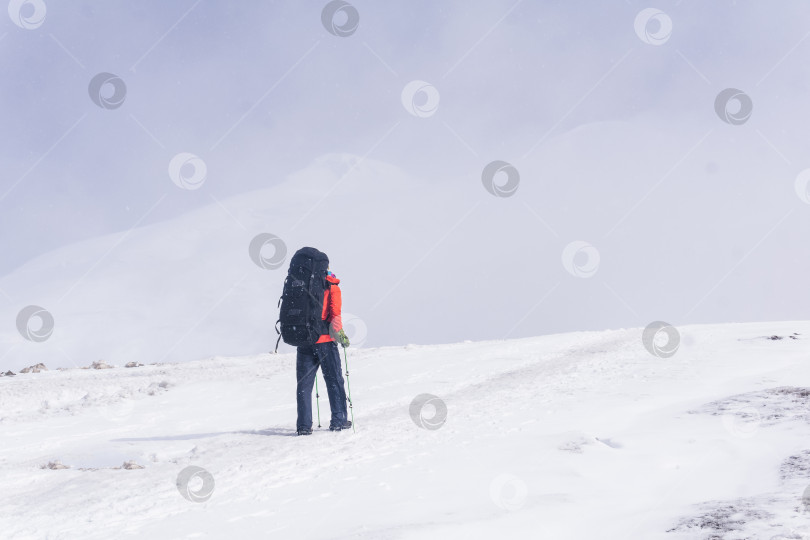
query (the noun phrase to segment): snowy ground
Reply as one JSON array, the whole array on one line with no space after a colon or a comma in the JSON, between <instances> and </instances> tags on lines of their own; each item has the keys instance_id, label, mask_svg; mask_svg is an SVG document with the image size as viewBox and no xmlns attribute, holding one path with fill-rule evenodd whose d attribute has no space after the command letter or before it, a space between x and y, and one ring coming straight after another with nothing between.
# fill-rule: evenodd
<instances>
[{"instance_id":1,"label":"snowy ground","mask_svg":"<svg viewBox=\"0 0 810 540\"><path fill-rule=\"evenodd\" d=\"M566 334L510 341L350 350L350 378L357 431L334 433L319 429L310 437L294 437L294 376L293 355L261 356L101 370L70 369L0 378L0 526L3 538L308 538L431 539L552 538L557 539L810 538L810 513L802 498L810 482L810 321L686 327L680 329L681 347L672 358L656 358L642 346L641 329ZM206 469L215 483L209 500L187 501L176 487L179 473L191 465ZM437 429L420 428L408 408L417 395L435 394L447 408L446 422ZM192 495L207 487L200 476L188 485ZM422 409L427 423L442 405ZM124 461L134 461L144 469L120 469ZM41 468L57 459L69 469ZM327 399L321 398L322 417L328 413Z\"/></svg>"}]
</instances>

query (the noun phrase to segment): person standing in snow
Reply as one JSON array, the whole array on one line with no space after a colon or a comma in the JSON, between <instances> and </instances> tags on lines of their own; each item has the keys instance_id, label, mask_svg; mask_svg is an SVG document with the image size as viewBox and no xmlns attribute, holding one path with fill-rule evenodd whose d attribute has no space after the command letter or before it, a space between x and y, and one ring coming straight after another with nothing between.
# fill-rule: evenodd
<instances>
[{"instance_id":1,"label":"person standing in snow","mask_svg":"<svg viewBox=\"0 0 810 540\"><path fill-rule=\"evenodd\" d=\"M347 401L337 342L346 349L350 344L342 325L342 294L339 285L340 281L332 272L327 271L327 286L324 294L322 320L328 324L329 332L320 336L314 345L297 346L296 370L297 374L297 435L308 435L312 433L312 391L318 367L321 367L326 384L331 412L330 431L338 431L351 427L352 423L348 419Z\"/></svg>"}]
</instances>

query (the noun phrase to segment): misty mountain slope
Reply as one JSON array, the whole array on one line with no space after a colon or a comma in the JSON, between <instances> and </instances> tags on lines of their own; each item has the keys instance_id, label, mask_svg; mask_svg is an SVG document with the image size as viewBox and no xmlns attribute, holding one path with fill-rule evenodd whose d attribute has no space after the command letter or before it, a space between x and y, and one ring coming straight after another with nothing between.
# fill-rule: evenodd
<instances>
[{"instance_id":1,"label":"misty mountain slope","mask_svg":"<svg viewBox=\"0 0 810 540\"><path fill-rule=\"evenodd\" d=\"M295 437L294 364L292 355L222 358L128 369L53 371L0 379L2 449L0 453L0 525L11 539L49 535L53 538L218 538L227 534L247 538L474 538L515 537L530 531L542 538L686 538L799 537L807 532L802 493L810 482L802 456L808 453L810 376L805 339L810 322L681 327L679 350L669 359L654 357L642 346L640 329L563 334L520 340L348 350L356 432L332 433L322 428L309 437ZM182 471L191 465L203 468L214 481L210 499L197 503L182 497L176 484ZM425 393L436 397L420 409L412 419L410 406ZM328 424L328 404L321 378L321 423ZM71 468L56 471L39 467L56 460ZM125 461L134 461L144 469L118 469ZM769 340L767 336L795 334L799 339ZM191 491L206 487L198 477Z\"/></svg>"},{"instance_id":2,"label":"misty mountain slope","mask_svg":"<svg viewBox=\"0 0 810 540\"><path fill-rule=\"evenodd\" d=\"M0 280L0 288L11 297L0 305L0 317L12 322L26 305L40 305L54 316L54 332L47 341L35 343L24 340L13 324L0 327L0 340L5 348L4 367L16 370L40 361L49 366L83 367L99 359L118 366L136 360L167 361L197 359L216 354L253 354L270 350L275 341L277 304L290 255L302 245L315 245L331 255L333 269L343 280L346 313L367 310L390 293L396 279L415 259L403 255L422 251L419 241L431 229L443 229L460 215L430 210L455 206L440 197L419 206L428 213L416 221L413 212L424 192L419 183L390 165L345 155L326 156L278 186L222 200L212 199L209 205L172 220L75 244L43 255ZM277 234L286 246L286 254L267 245L261 256L282 262L266 270L253 261L248 246L261 233ZM402 266L380 263L380 256L402 262ZM389 258L385 251L399 251L403 258ZM370 314L360 323L373 326ZM385 202L396 199L400 204L393 206ZM375 313L390 320L391 314Z\"/></svg>"},{"instance_id":3,"label":"misty mountain slope","mask_svg":"<svg viewBox=\"0 0 810 540\"><path fill-rule=\"evenodd\" d=\"M0 280L0 289L10 297L0 303L0 317L9 323L0 328L0 343L4 369L17 370L40 361L50 367L82 367L99 360L119 366L131 361L184 361L208 357L256 354L273 349L278 300L290 255L301 246L313 245L327 253L342 284L348 332L358 345L461 341L473 335L503 337L543 334L547 325L564 324L573 314L565 311L547 315L574 290L604 296L612 294L598 282L579 279L567 273L560 260L561 247L534 212L522 202L491 197L473 174L470 186L459 189L458 183L427 183L388 164L345 154L326 155L279 185L221 200L200 191L182 191L171 183L167 197L203 197L209 205L177 218L74 244L40 256ZM13 323L22 309L29 305L41 306L54 316L53 334L44 342L25 341ZM515 268L515 254L543 287L527 295L503 294L502 282ZM259 267L248 252L253 240L265 232L280 237L286 247L286 255L268 244L260 255L278 263L267 269ZM560 296L539 310L537 302L553 289ZM495 226L512 232L484 244Z\"/></svg>"},{"instance_id":4,"label":"misty mountain slope","mask_svg":"<svg viewBox=\"0 0 810 540\"><path fill-rule=\"evenodd\" d=\"M298 172L280 179L272 168L263 170L268 188L217 199L212 184L232 181L248 171L210 168L205 184L193 191L177 188L162 166L152 180L164 190L144 212L127 215L132 229L66 246L41 255L0 280L0 355L5 369L18 369L40 361L49 366L85 366L99 359L118 366L135 360L173 361L265 353L274 343L277 301L290 255L301 246L314 245L328 254L343 287L351 337L368 346L511 338L575 330L644 325L661 318L673 324L799 318L805 289L796 287L791 295L777 294L774 283L799 282L801 265L780 265L784 280L769 279L774 264L785 259L780 243L794 244L801 228L790 221L807 215L790 182L765 188L738 181L743 173L772 177L771 165L752 156L740 161L738 147L696 156L679 166L681 177L658 183L689 148L658 124L643 122L592 122L566 132L538 148L537 158L519 164L520 186L514 197L494 197L483 188L481 171L490 156L421 177L384 162L349 154L325 154ZM55 317L53 334L42 344L24 340L13 324L19 312L28 305L41 306ZM277 235L288 251L272 269L259 268L248 253L252 241L262 234ZM188 210L173 219L144 226L169 206ZM717 206L733 208L746 219L717 220ZM566 260L566 249L574 242L588 242L594 251L581 250ZM636 159L612 150L617 145L636 149ZM596 261L594 272L578 272L579 265ZM277 252L269 245L260 253L274 261ZM749 196L763 206L752 215ZM649 179L642 191L631 179ZM512 291L515 282L532 284ZM684 253L700 257L699 265Z\"/></svg>"}]
</instances>

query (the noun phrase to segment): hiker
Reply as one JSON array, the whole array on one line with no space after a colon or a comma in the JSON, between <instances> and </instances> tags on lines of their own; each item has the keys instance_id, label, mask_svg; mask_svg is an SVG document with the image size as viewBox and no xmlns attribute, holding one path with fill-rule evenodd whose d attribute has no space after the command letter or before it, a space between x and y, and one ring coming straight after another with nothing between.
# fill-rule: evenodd
<instances>
[{"instance_id":1,"label":"hiker","mask_svg":"<svg viewBox=\"0 0 810 540\"><path fill-rule=\"evenodd\" d=\"M343 328L341 315L342 297L339 285L340 281L329 269L328 256L313 248L302 248L292 257L282 299L280 318L281 327L280 334L286 343L297 346L296 370L297 380L297 421L296 430L298 435L308 435L312 433L312 391L318 368L322 369L330 404L331 418L329 429L336 432L352 426L347 417L347 401L337 342L345 348L350 344ZM321 312L307 314L313 310Z\"/></svg>"},{"instance_id":2,"label":"hiker","mask_svg":"<svg viewBox=\"0 0 810 540\"><path fill-rule=\"evenodd\" d=\"M347 403L340 357L336 341L343 347L348 347L350 343L342 326L341 310L342 306L342 294L339 286L340 280L331 272L327 270L327 286L324 293L322 320L328 324L328 332L320 336L314 346L298 346L296 367L298 383L297 388L297 400L298 410L297 431L299 435L307 435L312 433L312 390L318 367L320 364L327 389L331 412L330 431L337 431L351 427L351 422L348 418Z\"/></svg>"}]
</instances>

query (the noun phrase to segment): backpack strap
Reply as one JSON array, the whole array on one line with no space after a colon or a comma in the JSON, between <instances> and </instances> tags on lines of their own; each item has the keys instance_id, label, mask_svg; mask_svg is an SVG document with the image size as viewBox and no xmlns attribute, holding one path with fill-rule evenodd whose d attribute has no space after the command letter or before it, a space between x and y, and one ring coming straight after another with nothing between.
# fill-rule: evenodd
<instances>
[{"instance_id":1,"label":"backpack strap","mask_svg":"<svg viewBox=\"0 0 810 540\"><path fill-rule=\"evenodd\" d=\"M282 335L281 337L281 332L279 328L280 318L276 323L275 327L278 335L277 343L276 341L275 349L273 354L277 354L278 350L278 348Z\"/></svg>"}]
</instances>

